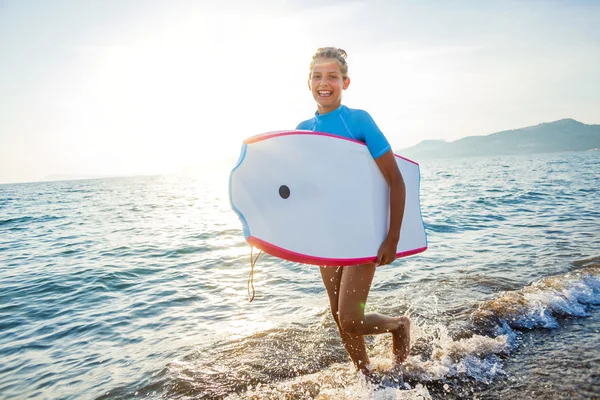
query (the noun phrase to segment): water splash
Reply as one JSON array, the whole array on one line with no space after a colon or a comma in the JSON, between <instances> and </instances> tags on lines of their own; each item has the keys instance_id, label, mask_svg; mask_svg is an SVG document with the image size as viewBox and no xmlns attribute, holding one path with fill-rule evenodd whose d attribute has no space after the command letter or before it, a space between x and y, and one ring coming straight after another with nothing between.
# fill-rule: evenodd
<instances>
[{"instance_id":1,"label":"water splash","mask_svg":"<svg viewBox=\"0 0 600 400\"><path fill-rule=\"evenodd\" d=\"M283 399L354 400L428 399L432 398L428 391L423 385L419 384L412 388L408 385L402 384L400 379L394 386L384 386L379 383L374 383L366 379L360 374L356 373L350 363L336 363L317 373L298 377L292 380L266 385L259 384L248 388L245 392L228 396L227 400L256 399Z\"/></svg>"},{"instance_id":2,"label":"water splash","mask_svg":"<svg viewBox=\"0 0 600 400\"><path fill-rule=\"evenodd\" d=\"M362 374L356 372L349 359L343 354L334 362L314 372L302 374L294 377L250 383L245 389L231 393L227 399L278 399L282 398L297 399L432 399L426 384L434 382L442 392L451 390L446 383L453 379L489 383L498 375L503 373L500 356L507 353L510 347L508 336L488 337L476 335L467 338L453 339L446 327L440 324L432 325L414 318L411 327L411 335L415 344L413 352L402 368L394 367L390 356L391 338L387 335L371 337L368 344L372 365L374 369L373 377L366 380ZM334 332L328 330L313 340L323 340Z\"/></svg>"},{"instance_id":3,"label":"water splash","mask_svg":"<svg viewBox=\"0 0 600 400\"><path fill-rule=\"evenodd\" d=\"M491 337L474 334L469 337L454 339L445 326L438 324L432 326L424 324L414 324L416 332L410 334L415 338L413 348L415 355L411 356L405 366L405 378L415 381L424 382L441 381L451 378L469 378L479 382L490 383L497 375L502 373L501 361L500 356L508 354L511 349L511 338L508 334Z\"/></svg>"},{"instance_id":4,"label":"water splash","mask_svg":"<svg viewBox=\"0 0 600 400\"><path fill-rule=\"evenodd\" d=\"M228 399L274 399L278 398L303 399L426 399L435 398L458 391L473 395L477 390L477 385L489 385L500 376L504 376L503 359L509 356L519 344L519 329L552 328L558 326L557 320L562 317L584 317L589 315L588 305L600 304L600 264L588 263L584 267L566 274L543 278L521 289L505 292L493 299L480 303L472 314L472 320L477 323L475 329L452 334L445 325L440 323L432 324L413 316L411 327L412 346L411 355L400 371L392 365L390 354L391 340L388 335L377 336L368 341L369 350L377 379L369 382L356 372L350 362L335 362L318 371L275 382L267 382L250 385L240 392L229 395ZM481 333L481 326L488 327L489 334Z\"/></svg>"}]
</instances>

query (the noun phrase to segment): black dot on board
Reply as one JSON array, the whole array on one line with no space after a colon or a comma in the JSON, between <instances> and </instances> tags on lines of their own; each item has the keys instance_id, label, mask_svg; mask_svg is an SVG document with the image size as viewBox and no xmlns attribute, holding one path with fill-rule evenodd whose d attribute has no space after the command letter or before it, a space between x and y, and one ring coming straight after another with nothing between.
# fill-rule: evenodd
<instances>
[{"instance_id":1,"label":"black dot on board","mask_svg":"<svg viewBox=\"0 0 600 400\"><path fill-rule=\"evenodd\" d=\"M279 188L279 194L283 199L287 199L290 195L290 191L289 187L285 185L281 185Z\"/></svg>"}]
</instances>

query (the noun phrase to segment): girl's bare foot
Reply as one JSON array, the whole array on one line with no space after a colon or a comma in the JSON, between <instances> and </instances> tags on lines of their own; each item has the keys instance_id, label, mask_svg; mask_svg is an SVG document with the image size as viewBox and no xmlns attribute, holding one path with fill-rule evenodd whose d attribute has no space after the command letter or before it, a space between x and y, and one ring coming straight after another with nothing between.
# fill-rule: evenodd
<instances>
[{"instance_id":1,"label":"girl's bare foot","mask_svg":"<svg viewBox=\"0 0 600 400\"><path fill-rule=\"evenodd\" d=\"M394 331L390 332L392 333L393 346L392 350L394 357L394 363L397 365L401 365L407 359L410 352L410 320L406 317L402 316L402 317L397 318L398 322L398 328Z\"/></svg>"},{"instance_id":2,"label":"girl's bare foot","mask_svg":"<svg viewBox=\"0 0 600 400\"><path fill-rule=\"evenodd\" d=\"M374 371L374 367L369 363L362 363L362 362L357 366L357 370L361 372L365 375L369 375L370 374Z\"/></svg>"}]
</instances>

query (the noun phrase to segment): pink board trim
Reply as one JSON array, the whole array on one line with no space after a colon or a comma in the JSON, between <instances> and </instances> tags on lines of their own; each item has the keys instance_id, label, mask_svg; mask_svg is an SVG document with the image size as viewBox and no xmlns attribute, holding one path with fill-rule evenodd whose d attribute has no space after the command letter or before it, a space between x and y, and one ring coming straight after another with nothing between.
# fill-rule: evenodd
<instances>
[{"instance_id":1,"label":"pink board trim","mask_svg":"<svg viewBox=\"0 0 600 400\"><path fill-rule=\"evenodd\" d=\"M294 262L322 266L345 266L365 264L374 262L377 256L361 258L349 258L345 259L339 258L324 258L311 256L287 250L257 238L250 235L247 240L250 245L259 249L273 256ZM423 252L427 249L427 246L420 248L397 253L396 256L398 258L405 257Z\"/></svg>"},{"instance_id":2,"label":"pink board trim","mask_svg":"<svg viewBox=\"0 0 600 400\"><path fill-rule=\"evenodd\" d=\"M366 144L360 141L328 133L321 132L315 131L303 131L298 130L296 131L278 131L265 133L253 136L246 139L244 141L245 144L250 144L258 142L276 137L294 135L310 135L331 137L357 143L366 146ZM394 153L395 156L399 158L412 163L418 166L419 164L414 161Z\"/></svg>"}]
</instances>

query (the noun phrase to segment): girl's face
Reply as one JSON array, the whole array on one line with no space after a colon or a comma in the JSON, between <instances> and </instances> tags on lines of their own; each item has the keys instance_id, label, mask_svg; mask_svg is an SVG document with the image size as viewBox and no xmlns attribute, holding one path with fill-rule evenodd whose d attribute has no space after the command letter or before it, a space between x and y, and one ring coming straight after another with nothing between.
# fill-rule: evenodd
<instances>
[{"instance_id":1,"label":"girl's face","mask_svg":"<svg viewBox=\"0 0 600 400\"><path fill-rule=\"evenodd\" d=\"M317 104L319 114L324 114L332 111L340 106L342 97L342 91L347 89L350 83L349 77L344 80L339 63L333 59L320 59L314 63L308 85Z\"/></svg>"}]
</instances>

